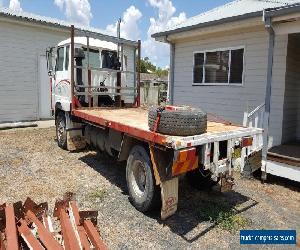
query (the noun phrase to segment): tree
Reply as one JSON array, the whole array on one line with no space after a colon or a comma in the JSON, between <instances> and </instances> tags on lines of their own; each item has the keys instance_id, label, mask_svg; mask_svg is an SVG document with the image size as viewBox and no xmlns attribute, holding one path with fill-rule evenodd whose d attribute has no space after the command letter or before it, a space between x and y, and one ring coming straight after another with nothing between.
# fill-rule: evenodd
<instances>
[{"instance_id":1,"label":"tree","mask_svg":"<svg viewBox=\"0 0 300 250\"><path fill-rule=\"evenodd\" d=\"M168 74L168 70L160 68L161 67L156 67L155 65L150 62L148 57L146 57L140 60L142 61L140 62L141 66L141 73L151 73L155 74L160 77L169 75Z\"/></svg>"},{"instance_id":2,"label":"tree","mask_svg":"<svg viewBox=\"0 0 300 250\"><path fill-rule=\"evenodd\" d=\"M169 74L168 70L164 69L161 69L159 66L156 70L156 72L155 72L157 76L161 77L166 76L168 76L168 72Z\"/></svg>"}]
</instances>

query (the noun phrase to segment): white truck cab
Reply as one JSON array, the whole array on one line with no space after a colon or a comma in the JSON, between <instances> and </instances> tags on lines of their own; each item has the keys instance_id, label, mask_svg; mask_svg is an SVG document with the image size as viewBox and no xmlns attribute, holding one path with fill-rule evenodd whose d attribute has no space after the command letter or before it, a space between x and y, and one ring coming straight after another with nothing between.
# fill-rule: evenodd
<instances>
[{"instance_id":1,"label":"white truck cab","mask_svg":"<svg viewBox=\"0 0 300 250\"><path fill-rule=\"evenodd\" d=\"M90 91L97 92L104 92L103 95L100 95L92 100L94 106L99 106L103 105L108 106L113 105L115 101L115 96L111 93L114 93L117 82L117 74L116 70L120 70L121 67L123 71L127 69L127 56L123 54L123 58L118 57L118 45L114 43L92 38L87 39L86 37L74 37L74 51L75 67L76 67L74 76L76 84L76 90L86 93L84 95L78 96L78 100L83 107L88 105L88 90L86 87L89 81L89 76L91 86ZM57 44L57 46L47 51L49 76L51 76L51 96L52 110L55 110L55 106L58 102L61 106L61 109L65 111L70 111L71 97L71 48L71 39L67 39ZM126 82L126 73L122 73L122 82ZM128 87L133 87L133 81L125 84ZM123 102L129 99L123 97ZM105 92L109 95L104 95Z\"/></svg>"}]
</instances>

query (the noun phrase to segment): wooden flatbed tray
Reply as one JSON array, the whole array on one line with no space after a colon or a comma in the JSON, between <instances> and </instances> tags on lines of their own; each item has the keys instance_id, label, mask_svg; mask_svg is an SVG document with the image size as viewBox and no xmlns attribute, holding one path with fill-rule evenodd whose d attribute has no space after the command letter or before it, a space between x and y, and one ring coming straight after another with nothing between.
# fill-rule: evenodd
<instances>
[{"instance_id":1,"label":"wooden flatbed tray","mask_svg":"<svg viewBox=\"0 0 300 250\"><path fill-rule=\"evenodd\" d=\"M158 144L172 147L176 149L199 145L211 142L226 140L238 137L248 136L260 134L263 130L254 128L246 128L241 126L224 124L220 122L208 121L207 133L199 135L181 137L183 136L173 136L160 134L149 130L148 123L148 110L144 108L94 108L92 109L77 109L73 111L73 115L79 117L88 122L102 126L112 128L118 131L123 132L137 138L151 142L158 143Z\"/></svg>"}]
</instances>

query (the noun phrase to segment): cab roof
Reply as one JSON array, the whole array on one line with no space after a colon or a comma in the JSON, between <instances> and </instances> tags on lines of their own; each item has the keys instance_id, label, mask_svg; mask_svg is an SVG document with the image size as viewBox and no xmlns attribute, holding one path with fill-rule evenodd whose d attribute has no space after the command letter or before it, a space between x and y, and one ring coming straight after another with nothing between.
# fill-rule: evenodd
<instances>
[{"instance_id":1,"label":"cab roof","mask_svg":"<svg viewBox=\"0 0 300 250\"><path fill-rule=\"evenodd\" d=\"M108 50L113 51L117 51L117 44L114 43L101 40L92 38L89 38L89 46L92 48L96 48ZM87 38L85 37L74 37L74 43L77 44L82 45L85 47L87 47ZM58 44L58 46L63 46L71 43L71 39L70 38L68 39L63 41Z\"/></svg>"}]
</instances>

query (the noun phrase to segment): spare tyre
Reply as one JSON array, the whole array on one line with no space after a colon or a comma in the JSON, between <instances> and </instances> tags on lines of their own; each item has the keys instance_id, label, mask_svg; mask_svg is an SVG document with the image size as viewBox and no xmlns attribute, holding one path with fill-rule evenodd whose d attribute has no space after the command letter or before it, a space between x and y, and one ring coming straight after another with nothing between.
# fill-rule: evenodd
<instances>
[{"instance_id":1,"label":"spare tyre","mask_svg":"<svg viewBox=\"0 0 300 250\"><path fill-rule=\"evenodd\" d=\"M166 107L168 108L160 107L150 107L148 114L148 124L151 131L154 131L154 129L158 113L160 111L160 120L157 128L157 132L168 135L187 136L194 135L198 135L206 132L207 128L207 113L198 108L186 107Z\"/></svg>"}]
</instances>

